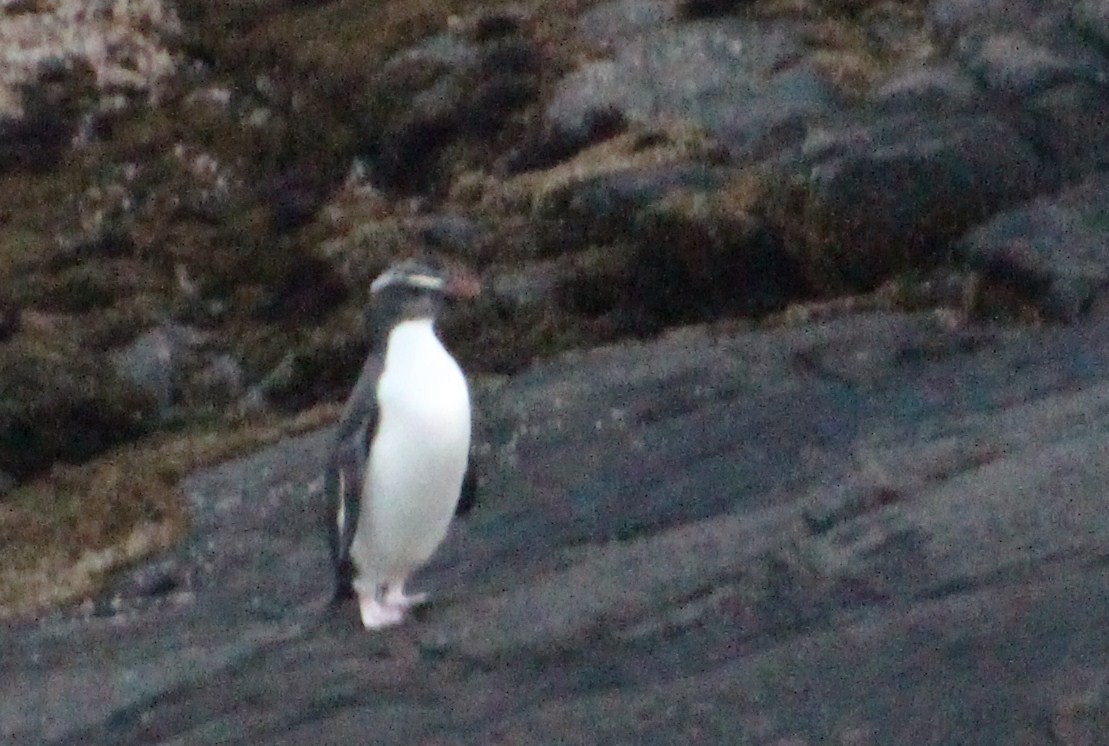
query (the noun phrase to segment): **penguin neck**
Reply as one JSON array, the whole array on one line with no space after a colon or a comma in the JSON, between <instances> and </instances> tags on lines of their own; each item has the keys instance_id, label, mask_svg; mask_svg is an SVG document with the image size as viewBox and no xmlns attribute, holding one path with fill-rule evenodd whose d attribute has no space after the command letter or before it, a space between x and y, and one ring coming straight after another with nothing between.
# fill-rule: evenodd
<instances>
[{"instance_id":1,"label":"penguin neck","mask_svg":"<svg viewBox=\"0 0 1109 746\"><path fill-rule=\"evenodd\" d=\"M377 399L383 421L390 417L389 412L404 411L430 414L431 421L438 422L448 413L453 412L460 416L469 410L467 385L460 367L436 335L431 318L405 320L394 327L389 335L383 356L381 373L376 388ZM448 422L455 421L446 416Z\"/></svg>"},{"instance_id":2,"label":"penguin neck","mask_svg":"<svg viewBox=\"0 0 1109 746\"><path fill-rule=\"evenodd\" d=\"M429 335L437 340L438 338L434 318L429 316L417 316L413 317L401 318L374 325L370 332L370 339L371 347L384 351L390 344L396 331L403 328L401 336L417 335L422 336Z\"/></svg>"},{"instance_id":3,"label":"penguin neck","mask_svg":"<svg viewBox=\"0 0 1109 746\"><path fill-rule=\"evenodd\" d=\"M387 289L372 299L365 318L371 349L381 349L386 345L393 330L402 324L412 321L422 321L433 328L435 319L443 303L443 297L428 293L415 295L395 289L391 292Z\"/></svg>"},{"instance_id":4,"label":"penguin neck","mask_svg":"<svg viewBox=\"0 0 1109 746\"><path fill-rule=\"evenodd\" d=\"M402 320L391 327L384 341L384 348L386 356L397 358L406 358L414 355L418 356L432 350L445 350L436 332L433 317L416 317Z\"/></svg>"}]
</instances>

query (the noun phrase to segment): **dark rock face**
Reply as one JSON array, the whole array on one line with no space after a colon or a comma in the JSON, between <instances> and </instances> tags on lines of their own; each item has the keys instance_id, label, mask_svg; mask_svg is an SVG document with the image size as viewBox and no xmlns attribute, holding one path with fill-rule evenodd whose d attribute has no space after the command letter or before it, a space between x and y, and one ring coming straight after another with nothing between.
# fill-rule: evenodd
<instances>
[{"instance_id":1,"label":"dark rock face","mask_svg":"<svg viewBox=\"0 0 1109 746\"><path fill-rule=\"evenodd\" d=\"M1109 167L1109 136L1102 124L1109 120L1109 77L1106 82L1097 84L1078 82L1061 85L1046 91L1033 98L1029 106L1033 119L1032 136L1044 154L1056 163L1064 179L1071 181L1087 176L1093 168L1104 170Z\"/></svg>"},{"instance_id":2,"label":"dark rock face","mask_svg":"<svg viewBox=\"0 0 1109 746\"><path fill-rule=\"evenodd\" d=\"M480 487L476 505L416 583L434 594L431 604L398 630L368 635L345 613L333 617L324 608L329 589L316 479L330 433L309 435L195 476L187 483L196 516L193 539L177 553L121 579L105 602L82 614L62 613L1 632L0 720L5 738L19 742L130 744L157 741L350 742L371 731L382 744L421 741L524 742L555 731L571 742L596 743L631 737L742 743L813 742L860 739L865 743L1096 743L1108 713L1098 685L1109 669L1105 583L1109 332L1105 323L1025 331L953 326L942 317L877 314L786 330L729 335L691 327L648 344L623 345L567 357L511 379L478 384Z\"/></svg>"},{"instance_id":3,"label":"dark rock face","mask_svg":"<svg viewBox=\"0 0 1109 746\"><path fill-rule=\"evenodd\" d=\"M1075 4L1072 13L1074 23L1080 32L1088 35L1097 41L1104 51L1109 51L1109 4L1102 0L1082 0Z\"/></svg>"},{"instance_id":4,"label":"dark rock face","mask_svg":"<svg viewBox=\"0 0 1109 746\"><path fill-rule=\"evenodd\" d=\"M796 197L782 201L773 191L770 197L784 231L798 231L789 244L805 254L802 261L812 283L832 291L870 286L906 268L936 266L945 259L944 248L955 238L998 209L1030 197L1053 184L1049 172L1032 147L1009 126L991 117L941 114L931 120L904 114L869 124L830 128L808 142L791 183Z\"/></svg>"},{"instance_id":5,"label":"dark rock face","mask_svg":"<svg viewBox=\"0 0 1109 746\"><path fill-rule=\"evenodd\" d=\"M494 138L512 114L536 98L538 91L537 75L542 61L535 46L519 34L518 23L509 16L493 16L478 20L468 37L460 34L443 34L405 51L387 62L367 93L368 102L364 125L367 140L372 143L381 182L402 191L426 190L437 185L440 152L458 139Z\"/></svg>"},{"instance_id":6,"label":"dark rock face","mask_svg":"<svg viewBox=\"0 0 1109 746\"><path fill-rule=\"evenodd\" d=\"M19 116L5 116L6 112L0 112L0 173L13 169L44 169L54 164L68 149L78 126L78 119L84 111L90 109L89 102L93 97L92 72L87 66L60 62L54 66L44 65L34 82L26 83L20 90L22 110Z\"/></svg>"},{"instance_id":7,"label":"dark rock face","mask_svg":"<svg viewBox=\"0 0 1109 746\"><path fill-rule=\"evenodd\" d=\"M73 361L58 357L36 345L13 341L0 345L0 380L4 380L4 389L0 391L0 469L20 479L57 461L79 462L147 431L152 427L156 408L153 398L140 388L116 376L108 360L98 357Z\"/></svg>"}]
</instances>

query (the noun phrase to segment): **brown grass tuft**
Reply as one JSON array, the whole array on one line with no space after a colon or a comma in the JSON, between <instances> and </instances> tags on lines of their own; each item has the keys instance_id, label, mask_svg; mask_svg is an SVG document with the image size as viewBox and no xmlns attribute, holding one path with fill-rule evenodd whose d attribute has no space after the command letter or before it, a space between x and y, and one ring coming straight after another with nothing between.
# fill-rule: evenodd
<instances>
[{"instance_id":1,"label":"brown grass tuft","mask_svg":"<svg viewBox=\"0 0 1109 746\"><path fill-rule=\"evenodd\" d=\"M321 405L287 420L267 419L213 431L168 435L151 442L123 447L89 464L57 466L50 473L14 490L0 504L0 619L34 614L50 607L73 602L94 594L114 571L174 545L185 536L190 522L180 482L191 471L246 453L287 436L312 430L331 422L339 414L338 404Z\"/></svg>"}]
</instances>

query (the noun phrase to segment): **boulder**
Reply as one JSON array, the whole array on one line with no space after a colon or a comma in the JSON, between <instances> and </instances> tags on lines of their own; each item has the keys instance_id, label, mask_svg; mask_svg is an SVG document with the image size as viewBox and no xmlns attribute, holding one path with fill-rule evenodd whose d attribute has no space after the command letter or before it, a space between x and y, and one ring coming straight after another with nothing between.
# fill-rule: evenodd
<instances>
[{"instance_id":1,"label":"boulder","mask_svg":"<svg viewBox=\"0 0 1109 746\"><path fill-rule=\"evenodd\" d=\"M403 51L386 61L369 85L362 119L366 140L372 144L376 178L384 185L410 192L436 186L441 183L439 155L453 143L467 142L477 149L509 122L512 115L537 97L541 56L535 45L521 33L516 18L494 14L484 20L482 15L473 20L468 35L463 28L442 33Z\"/></svg>"},{"instance_id":2,"label":"boulder","mask_svg":"<svg viewBox=\"0 0 1109 746\"><path fill-rule=\"evenodd\" d=\"M1033 31L1042 32L1056 30L1068 26L1068 14L1072 4L1063 0L973 0L936 0L927 4L925 14L928 22L944 37L979 35L983 30L1000 31Z\"/></svg>"},{"instance_id":3,"label":"boulder","mask_svg":"<svg viewBox=\"0 0 1109 746\"><path fill-rule=\"evenodd\" d=\"M1074 22L1080 32L1093 38L1100 46L1104 54L1109 52L1109 3L1104 0L1081 0L1074 5L1072 16Z\"/></svg>"},{"instance_id":4,"label":"boulder","mask_svg":"<svg viewBox=\"0 0 1109 746\"><path fill-rule=\"evenodd\" d=\"M960 242L957 251L960 258L990 281L1010 287L1036 306L1045 317L1052 320L1074 322L1097 304L1109 286L1109 173L1100 173L1053 196L1041 197L997 215L973 230Z\"/></svg>"},{"instance_id":5,"label":"boulder","mask_svg":"<svg viewBox=\"0 0 1109 746\"><path fill-rule=\"evenodd\" d=\"M0 345L0 469L20 479L48 467L56 461L80 462L149 431L156 420L157 406L154 397L144 389L117 375L108 360L98 356L83 357L76 351L19 338Z\"/></svg>"},{"instance_id":6,"label":"boulder","mask_svg":"<svg viewBox=\"0 0 1109 746\"><path fill-rule=\"evenodd\" d=\"M177 324L169 323L142 333L127 347L116 352L113 357L113 364L118 375L149 395L158 405L161 417L168 416L173 406L179 402L181 389L185 376L185 370L189 365L202 338L197 330Z\"/></svg>"},{"instance_id":7,"label":"boulder","mask_svg":"<svg viewBox=\"0 0 1109 746\"><path fill-rule=\"evenodd\" d=\"M1080 80L1097 81L1103 72L1087 61L1073 59L1022 34L1010 32L993 34L980 39L967 39L962 55L969 70L976 75L987 90L1005 95L1016 96L1029 95L1059 84Z\"/></svg>"},{"instance_id":8,"label":"boulder","mask_svg":"<svg viewBox=\"0 0 1109 746\"><path fill-rule=\"evenodd\" d=\"M585 41L601 48L611 48L624 42L631 38L659 28L676 17L674 3L669 0L608 0L591 7L579 16L575 24L578 35Z\"/></svg>"},{"instance_id":9,"label":"boulder","mask_svg":"<svg viewBox=\"0 0 1109 746\"><path fill-rule=\"evenodd\" d=\"M804 122L836 107L832 88L806 59L801 28L787 24L758 24L736 20L673 24L624 40L611 59L588 63L561 80L546 109L547 126L571 139L581 139L598 117L615 113L625 120L650 125L667 121L683 122L706 131L737 154L755 155L782 147L800 137Z\"/></svg>"},{"instance_id":10,"label":"boulder","mask_svg":"<svg viewBox=\"0 0 1109 746\"><path fill-rule=\"evenodd\" d=\"M910 110L924 108L939 110L958 110L968 106L981 95L981 90L972 77L958 66L952 63L940 64L923 64L916 62L900 67L870 93L868 100L878 108Z\"/></svg>"},{"instance_id":11,"label":"boulder","mask_svg":"<svg viewBox=\"0 0 1109 746\"><path fill-rule=\"evenodd\" d=\"M931 118L900 114L815 130L809 135L794 163L784 170L783 185L767 191L766 210L783 235L787 249L796 254L802 272L812 285L829 293L854 292L869 289L896 273L936 266L947 259L950 243L996 211L1026 199L1054 185L1053 177L1030 142L1005 122L991 115L946 114L941 111Z\"/></svg>"}]
</instances>

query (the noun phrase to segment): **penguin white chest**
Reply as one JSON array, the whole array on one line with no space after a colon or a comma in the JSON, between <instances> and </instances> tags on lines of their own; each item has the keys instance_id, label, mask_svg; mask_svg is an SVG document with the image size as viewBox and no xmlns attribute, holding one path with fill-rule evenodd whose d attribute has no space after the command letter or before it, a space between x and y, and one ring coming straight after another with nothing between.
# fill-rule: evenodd
<instances>
[{"instance_id":1,"label":"penguin white chest","mask_svg":"<svg viewBox=\"0 0 1109 746\"><path fill-rule=\"evenodd\" d=\"M363 490L363 504L353 554L360 571L385 577L403 576L428 560L445 535L454 513L466 468L471 435L471 411L467 384L461 369L436 337L430 319L403 321L389 334L382 373L377 386L378 420Z\"/></svg>"}]
</instances>

